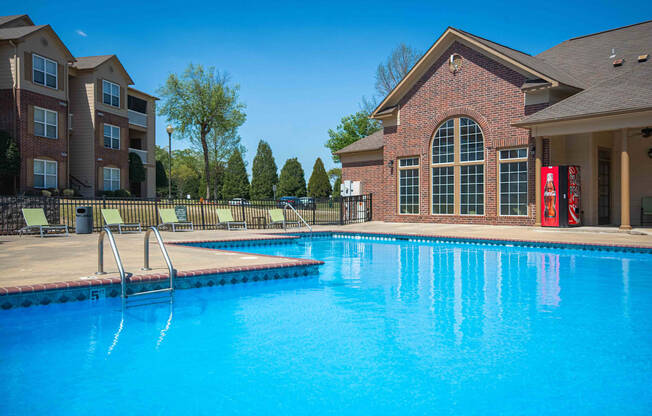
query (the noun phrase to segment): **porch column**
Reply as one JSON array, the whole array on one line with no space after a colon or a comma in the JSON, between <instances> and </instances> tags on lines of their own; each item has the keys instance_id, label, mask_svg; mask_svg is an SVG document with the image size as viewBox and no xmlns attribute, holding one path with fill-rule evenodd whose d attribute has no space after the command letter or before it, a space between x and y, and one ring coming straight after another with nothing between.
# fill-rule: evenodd
<instances>
[{"instance_id":1,"label":"porch column","mask_svg":"<svg viewBox=\"0 0 652 416\"><path fill-rule=\"evenodd\" d=\"M535 138L535 226L541 226L541 170L542 164L543 146L543 142L542 137L539 136Z\"/></svg>"},{"instance_id":2,"label":"porch column","mask_svg":"<svg viewBox=\"0 0 652 416\"><path fill-rule=\"evenodd\" d=\"M621 213L620 230L627 230L631 229L630 220L630 158L628 150L627 135L627 129L621 129L620 132L621 137L620 140L621 168L621 182L620 186L621 190Z\"/></svg>"}]
</instances>

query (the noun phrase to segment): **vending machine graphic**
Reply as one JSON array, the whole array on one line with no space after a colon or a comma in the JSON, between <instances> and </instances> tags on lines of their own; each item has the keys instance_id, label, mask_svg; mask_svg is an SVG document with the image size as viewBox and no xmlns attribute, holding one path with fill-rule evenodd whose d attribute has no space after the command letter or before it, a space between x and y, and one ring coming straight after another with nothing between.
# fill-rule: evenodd
<instances>
[{"instance_id":1,"label":"vending machine graphic","mask_svg":"<svg viewBox=\"0 0 652 416\"><path fill-rule=\"evenodd\" d=\"M580 196L580 170L579 166L548 166L541 168L542 192L541 222L542 226L553 227L560 227L577 226L581 225Z\"/></svg>"}]
</instances>

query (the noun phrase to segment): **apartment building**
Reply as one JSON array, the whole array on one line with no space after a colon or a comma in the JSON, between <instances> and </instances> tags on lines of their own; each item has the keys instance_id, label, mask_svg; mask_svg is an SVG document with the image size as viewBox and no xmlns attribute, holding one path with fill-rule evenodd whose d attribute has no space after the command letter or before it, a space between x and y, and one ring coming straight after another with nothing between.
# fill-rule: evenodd
<instances>
[{"instance_id":1,"label":"apartment building","mask_svg":"<svg viewBox=\"0 0 652 416\"><path fill-rule=\"evenodd\" d=\"M133 195L151 197L155 196L155 112L157 98L132 88L134 82L116 55L74 57L49 25L35 25L27 15L0 17L0 129L7 131L20 146L21 162L18 191L73 188L85 196L95 196L105 191L130 190ZM141 183L131 183L129 176L129 153L137 154L146 169L146 180Z\"/></svg>"}]
</instances>

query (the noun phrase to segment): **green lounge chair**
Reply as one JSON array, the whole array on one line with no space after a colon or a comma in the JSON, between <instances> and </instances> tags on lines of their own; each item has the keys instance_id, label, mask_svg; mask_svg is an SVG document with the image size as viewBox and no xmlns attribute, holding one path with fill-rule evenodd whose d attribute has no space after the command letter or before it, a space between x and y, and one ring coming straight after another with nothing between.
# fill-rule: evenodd
<instances>
[{"instance_id":1,"label":"green lounge chair","mask_svg":"<svg viewBox=\"0 0 652 416\"><path fill-rule=\"evenodd\" d=\"M649 197L644 197L642 198L641 209L641 225L645 225L646 224L645 220L645 216L652 217L652 197L648 196Z\"/></svg>"},{"instance_id":2,"label":"green lounge chair","mask_svg":"<svg viewBox=\"0 0 652 416\"><path fill-rule=\"evenodd\" d=\"M21 235L24 233L34 229L38 229L42 239L49 230L65 230L66 237L69 235L68 226L60 224L52 225L49 224L42 208L23 208L22 211L25 221L27 225L18 231Z\"/></svg>"},{"instance_id":3,"label":"green lounge chair","mask_svg":"<svg viewBox=\"0 0 652 416\"><path fill-rule=\"evenodd\" d=\"M227 230L231 230L231 225L240 225L242 229L247 230L247 226L246 221L235 221L230 210L231 209L217 209L217 213L219 224L217 225L226 225Z\"/></svg>"},{"instance_id":4,"label":"green lounge chair","mask_svg":"<svg viewBox=\"0 0 652 416\"><path fill-rule=\"evenodd\" d=\"M122 234L123 227L133 228L137 228L140 233L142 230L140 223L124 223L124 222L118 210L119 209L100 209L104 220L107 227L117 227L120 234Z\"/></svg>"},{"instance_id":5,"label":"green lounge chair","mask_svg":"<svg viewBox=\"0 0 652 416\"><path fill-rule=\"evenodd\" d=\"M271 209L268 211L271 219L269 226L281 224L285 229L288 224L295 224L298 226L300 225L298 221L286 221L283 209Z\"/></svg>"},{"instance_id":6,"label":"green lounge chair","mask_svg":"<svg viewBox=\"0 0 652 416\"><path fill-rule=\"evenodd\" d=\"M190 226L190 231L194 231L193 222L179 222L178 218L174 209L159 209L159 214L161 218L162 222L157 228L161 228L162 226L166 226L170 228L174 232L176 232L176 227L180 226L185 227Z\"/></svg>"}]
</instances>

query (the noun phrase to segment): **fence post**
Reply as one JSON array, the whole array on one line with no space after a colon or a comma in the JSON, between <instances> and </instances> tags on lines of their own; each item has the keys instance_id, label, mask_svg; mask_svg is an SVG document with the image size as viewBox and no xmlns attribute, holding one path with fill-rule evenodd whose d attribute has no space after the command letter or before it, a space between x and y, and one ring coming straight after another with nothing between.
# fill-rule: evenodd
<instances>
[{"instance_id":1,"label":"fence post","mask_svg":"<svg viewBox=\"0 0 652 416\"><path fill-rule=\"evenodd\" d=\"M154 207L153 224L152 224L155 228L158 224L158 218L157 220L158 212L158 199L156 196L154 199Z\"/></svg>"},{"instance_id":2,"label":"fence post","mask_svg":"<svg viewBox=\"0 0 652 416\"><path fill-rule=\"evenodd\" d=\"M372 194L368 194L369 204L368 217L367 221L372 221L373 215L373 207Z\"/></svg>"},{"instance_id":3,"label":"fence post","mask_svg":"<svg viewBox=\"0 0 652 416\"><path fill-rule=\"evenodd\" d=\"M344 208L343 210L344 203L345 201L343 200L347 197L340 197L340 225L344 225Z\"/></svg>"},{"instance_id":4,"label":"fence post","mask_svg":"<svg viewBox=\"0 0 652 416\"><path fill-rule=\"evenodd\" d=\"M206 229L205 220L204 208L204 204L202 200L200 198L199 202L201 214L202 228L204 230Z\"/></svg>"},{"instance_id":5,"label":"fence post","mask_svg":"<svg viewBox=\"0 0 652 416\"><path fill-rule=\"evenodd\" d=\"M314 202L312 205L313 216L312 221L312 225L315 225L316 223L316 212L317 198L315 198Z\"/></svg>"},{"instance_id":6,"label":"fence post","mask_svg":"<svg viewBox=\"0 0 652 416\"><path fill-rule=\"evenodd\" d=\"M241 203L242 221L246 221L245 204L244 198L243 200L242 198Z\"/></svg>"}]
</instances>

